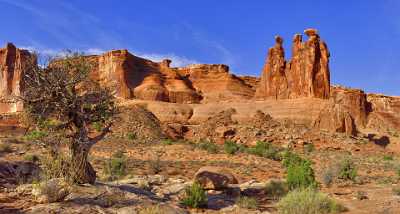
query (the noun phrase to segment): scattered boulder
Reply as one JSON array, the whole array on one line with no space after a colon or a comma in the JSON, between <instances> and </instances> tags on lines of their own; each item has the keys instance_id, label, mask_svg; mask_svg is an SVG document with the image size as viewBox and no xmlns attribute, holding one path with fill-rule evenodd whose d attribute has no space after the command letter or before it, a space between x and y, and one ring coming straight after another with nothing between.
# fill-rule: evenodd
<instances>
[{"instance_id":1,"label":"scattered boulder","mask_svg":"<svg viewBox=\"0 0 400 214\"><path fill-rule=\"evenodd\" d=\"M208 166L206 166L201 168L196 172L194 180L200 184L203 188L211 190L221 190L226 189L232 184L238 184L238 181L234 175L230 172L223 168Z\"/></svg>"}]
</instances>

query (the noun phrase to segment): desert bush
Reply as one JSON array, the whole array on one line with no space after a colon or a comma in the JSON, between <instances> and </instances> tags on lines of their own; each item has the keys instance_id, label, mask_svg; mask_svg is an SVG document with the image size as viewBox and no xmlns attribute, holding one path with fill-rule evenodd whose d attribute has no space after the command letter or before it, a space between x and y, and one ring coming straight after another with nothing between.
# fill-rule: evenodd
<instances>
[{"instance_id":1,"label":"desert bush","mask_svg":"<svg viewBox=\"0 0 400 214\"><path fill-rule=\"evenodd\" d=\"M182 204L188 207L195 208L203 207L207 205L207 201L208 201L206 192L205 191L199 183L195 182L193 184L185 189L185 195L182 201Z\"/></svg>"},{"instance_id":2,"label":"desert bush","mask_svg":"<svg viewBox=\"0 0 400 214\"><path fill-rule=\"evenodd\" d=\"M270 197L274 200L278 200L282 197L288 193L288 188L286 183L282 181L276 180L272 180L266 185L265 190L265 194Z\"/></svg>"},{"instance_id":3,"label":"desert bush","mask_svg":"<svg viewBox=\"0 0 400 214\"><path fill-rule=\"evenodd\" d=\"M292 164L288 166L287 171L287 176L286 180L288 185L288 188L291 190L299 188L316 187L317 185L314 174L314 171L311 166L311 161L307 160L304 160L304 161L298 164Z\"/></svg>"},{"instance_id":4,"label":"desert bush","mask_svg":"<svg viewBox=\"0 0 400 214\"><path fill-rule=\"evenodd\" d=\"M47 155L41 156L40 163L42 171L42 177L46 180L52 179L55 178L64 178L68 181L71 177L70 170L70 161L68 157L61 155L53 156Z\"/></svg>"},{"instance_id":5,"label":"desert bush","mask_svg":"<svg viewBox=\"0 0 400 214\"><path fill-rule=\"evenodd\" d=\"M40 139L48 135L48 133L44 131L37 130L33 130L29 132L23 137L24 140L31 141L35 141Z\"/></svg>"},{"instance_id":6,"label":"desert bush","mask_svg":"<svg viewBox=\"0 0 400 214\"><path fill-rule=\"evenodd\" d=\"M218 146L214 143L207 140L201 140L197 145L197 147L203 150L205 150L209 153L213 154L218 153Z\"/></svg>"},{"instance_id":7,"label":"desert bush","mask_svg":"<svg viewBox=\"0 0 400 214\"><path fill-rule=\"evenodd\" d=\"M10 145L6 143L0 143L0 152L3 153L11 153L13 151Z\"/></svg>"},{"instance_id":8,"label":"desert bush","mask_svg":"<svg viewBox=\"0 0 400 214\"><path fill-rule=\"evenodd\" d=\"M400 187L393 187L392 190L395 195L400 196Z\"/></svg>"},{"instance_id":9,"label":"desert bush","mask_svg":"<svg viewBox=\"0 0 400 214\"><path fill-rule=\"evenodd\" d=\"M334 181L336 174L335 176L335 172L333 168L331 167L326 168L328 169L323 170L322 175L322 180L323 184L327 187L330 187L331 185Z\"/></svg>"},{"instance_id":10,"label":"desert bush","mask_svg":"<svg viewBox=\"0 0 400 214\"><path fill-rule=\"evenodd\" d=\"M394 159L392 155L384 155L383 158L384 161L392 161Z\"/></svg>"},{"instance_id":11,"label":"desert bush","mask_svg":"<svg viewBox=\"0 0 400 214\"><path fill-rule=\"evenodd\" d=\"M127 133L126 137L130 140L135 140L137 136L136 135L136 134L132 132L128 132L130 133Z\"/></svg>"},{"instance_id":12,"label":"desert bush","mask_svg":"<svg viewBox=\"0 0 400 214\"><path fill-rule=\"evenodd\" d=\"M348 157L346 157L339 162L338 169L338 178L341 179L346 180L350 180L354 181L357 175L357 170L356 166L352 160Z\"/></svg>"},{"instance_id":13,"label":"desert bush","mask_svg":"<svg viewBox=\"0 0 400 214\"><path fill-rule=\"evenodd\" d=\"M149 161L149 166L151 171L155 174L157 174L161 172L162 170L162 157L164 153L164 151L160 150L156 150L153 154L153 159Z\"/></svg>"},{"instance_id":14,"label":"desert bush","mask_svg":"<svg viewBox=\"0 0 400 214\"><path fill-rule=\"evenodd\" d=\"M106 161L104 168L104 172L107 176L109 181L110 180L115 180L120 178L126 174L126 157L123 152L124 151L118 150L120 151L116 151L108 161Z\"/></svg>"},{"instance_id":15,"label":"desert bush","mask_svg":"<svg viewBox=\"0 0 400 214\"><path fill-rule=\"evenodd\" d=\"M270 143L266 142L258 141L255 146L247 149L247 152L258 156L268 158L274 160L281 160L280 150L275 147Z\"/></svg>"},{"instance_id":16,"label":"desert bush","mask_svg":"<svg viewBox=\"0 0 400 214\"><path fill-rule=\"evenodd\" d=\"M164 145L172 145L174 142L170 139L164 139L166 140L162 140L161 143Z\"/></svg>"},{"instance_id":17,"label":"desert bush","mask_svg":"<svg viewBox=\"0 0 400 214\"><path fill-rule=\"evenodd\" d=\"M257 209L258 205L258 203L256 199L255 198L243 196L244 197L239 197L236 202L236 203L238 206L238 207L246 209L253 209L253 210Z\"/></svg>"},{"instance_id":18,"label":"desert bush","mask_svg":"<svg viewBox=\"0 0 400 214\"><path fill-rule=\"evenodd\" d=\"M236 142L232 141L225 141L224 144L224 152L227 154L232 155L239 151L239 147Z\"/></svg>"},{"instance_id":19,"label":"desert bush","mask_svg":"<svg viewBox=\"0 0 400 214\"><path fill-rule=\"evenodd\" d=\"M64 200L66 196L70 193L70 187L61 179L52 179L43 182L39 184L34 185L34 190L33 192L34 194L40 202L47 203L59 202Z\"/></svg>"},{"instance_id":20,"label":"desert bush","mask_svg":"<svg viewBox=\"0 0 400 214\"><path fill-rule=\"evenodd\" d=\"M280 214L319 214L338 213L342 212L346 210L344 207L333 200L326 195L317 191L317 190L310 188L304 189L297 189L293 191L288 193L285 197L280 200L278 204L278 210Z\"/></svg>"},{"instance_id":21,"label":"desert bush","mask_svg":"<svg viewBox=\"0 0 400 214\"><path fill-rule=\"evenodd\" d=\"M140 210L139 213L140 214L162 214L167 213L158 205L154 205L152 206L146 207Z\"/></svg>"},{"instance_id":22,"label":"desert bush","mask_svg":"<svg viewBox=\"0 0 400 214\"><path fill-rule=\"evenodd\" d=\"M290 151L286 151L283 153L283 157L282 164L285 168L287 168L291 165L299 165L304 162L304 159L297 154Z\"/></svg>"},{"instance_id":23,"label":"desert bush","mask_svg":"<svg viewBox=\"0 0 400 214\"><path fill-rule=\"evenodd\" d=\"M25 156L23 157L25 161L36 162L38 162L40 160L38 156L34 154L25 154L27 155L23 155Z\"/></svg>"}]
</instances>

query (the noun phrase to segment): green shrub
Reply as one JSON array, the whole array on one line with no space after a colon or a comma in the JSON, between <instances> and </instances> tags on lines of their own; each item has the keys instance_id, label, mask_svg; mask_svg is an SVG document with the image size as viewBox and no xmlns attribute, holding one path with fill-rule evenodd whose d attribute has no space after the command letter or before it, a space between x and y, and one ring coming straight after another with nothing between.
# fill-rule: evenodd
<instances>
[{"instance_id":1,"label":"green shrub","mask_svg":"<svg viewBox=\"0 0 400 214\"><path fill-rule=\"evenodd\" d=\"M281 160L280 151L280 150L275 147L270 143L266 142L258 141L256 144L256 146L249 148L247 150L248 153L262 157L268 158L274 160Z\"/></svg>"},{"instance_id":2,"label":"green shrub","mask_svg":"<svg viewBox=\"0 0 400 214\"><path fill-rule=\"evenodd\" d=\"M24 137L25 140L29 141L33 141L38 140L48 135L48 133L44 131L37 130L33 130L33 131L27 133Z\"/></svg>"},{"instance_id":3,"label":"green shrub","mask_svg":"<svg viewBox=\"0 0 400 214\"><path fill-rule=\"evenodd\" d=\"M98 132L102 131L104 125L100 122L94 122L92 125L93 128Z\"/></svg>"},{"instance_id":4,"label":"green shrub","mask_svg":"<svg viewBox=\"0 0 400 214\"><path fill-rule=\"evenodd\" d=\"M305 189L297 189L293 191L288 193L285 197L280 200L278 204L278 212L281 214L320 214L339 213L347 210L345 208L326 195L315 190L311 188L307 188Z\"/></svg>"},{"instance_id":5,"label":"green shrub","mask_svg":"<svg viewBox=\"0 0 400 214\"><path fill-rule=\"evenodd\" d=\"M298 165L302 164L305 160L297 154L290 151L285 151L283 155L283 158L282 163L285 168L287 168L291 165Z\"/></svg>"},{"instance_id":6,"label":"green shrub","mask_svg":"<svg viewBox=\"0 0 400 214\"><path fill-rule=\"evenodd\" d=\"M355 179L357 175L357 169L354 163L349 157L345 158L339 163L338 174L338 178L341 179L346 180L350 180L355 181Z\"/></svg>"},{"instance_id":7,"label":"green shrub","mask_svg":"<svg viewBox=\"0 0 400 214\"><path fill-rule=\"evenodd\" d=\"M282 197L286 195L288 192L288 188L286 183L282 181L271 180L266 186L265 189L265 194L270 197L274 200L278 200Z\"/></svg>"},{"instance_id":8,"label":"green shrub","mask_svg":"<svg viewBox=\"0 0 400 214\"><path fill-rule=\"evenodd\" d=\"M107 175L109 180L115 180L120 178L126 174L126 158L123 152L124 151L116 151L112 156L105 164L104 171L106 175Z\"/></svg>"},{"instance_id":9,"label":"green shrub","mask_svg":"<svg viewBox=\"0 0 400 214\"><path fill-rule=\"evenodd\" d=\"M41 156L40 161L41 168L42 170L42 174L45 180L47 180L55 178L66 178L67 180L71 178L70 169L70 164L71 162L69 158L65 156L61 155L57 155L56 157L53 157L49 155L43 155L45 156Z\"/></svg>"},{"instance_id":10,"label":"green shrub","mask_svg":"<svg viewBox=\"0 0 400 214\"><path fill-rule=\"evenodd\" d=\"M3 153L11 153L13 151L10 145L6 143L0 143L0 152Z\"/></svg>"},{"instance_id":11,"label":"green shrub","mask_svg":"<svg viewBox=\"0 0 400 214\"><path fill-rule=\"evenodd\" d=\"M316 187L317 183L315 179L314 172L311 166L311 161L307 160L302 161L304 162L289 165L287 169L287 176L286 180L288 185L288 188L291 190L299 188Z\"/></svg>"},{"instance_id":12,"label":"green shrub","mask_svg":"<svg viewBox=\"0 0 400 214\"><path fill-rule=\"evenodd\" d=\"M136 135L136 134L132 132L128 132L130 133L126 133L128 134L126 135L129 140L135 140L137 136Z\"/></svg>"},{"instance_id":13,"label":"green shrub","mask_svg":"<svg viewBox=\"0 0 400 214\"><path fill-rule=\"evenodd\" d=\"M383 158L384 161L392 161L394 159L392 155L384 155Z\"/></svg>"},{"instance_id":14,"label":"green shrub","mask_svg":"<svg viewBox=\"0 0 400 214\"><path fill-rule=\"evenodd\" d=\"M197 147L203 150L205 150L209 153L214 154L218 153L218 146L214 143L206 140L202 140L198 143Z\"/></svg>"},{"instance_id":15,"label":"green shrub","mask_svg":"<svg viewBox=\"0 0 400 214\"><path fill-rule=\"evenodd\" d=\"M164 139L166 140L162 140L161 143L164 145L172 145L174 142L170 139Z\"/></svg>"},{"instance_id":16,"label":"green shrub","mask_svg":"<svg viewBox=\"0 0 400 214\"><path fill-rule=\"evenodd\" d=\"M33 154L25 154L27 155L23 155L25 156L23 157L25 161L36 162L40 161L39 160L39 157L37 155Z\"/></svg>"},{"instance_id":17,"label":"green shrub","mask_svg":"<svg viewBox=\"0 0 400 214\"><path fill-rule=\"evenodd\" d=\"M224 152L227 154L232 155L239 151L239 146L235 143L237 142L229 141L225 141L224 144Z\"/></svg>"},{"instance_id":18,"label":"green shrub","mask_svg":"<svg viewBox=\"0 0 400 214\"><path fill-rule=\"evenodd\" d=\"M207 205L207 201L208 201L207 195L205 191L199 183L195 182L190 186L185 189L185 196L183 200L182 199L182 204L188 207L195 208L203 207Z\"/></svg>"},{"instance_id":19,"label":"green shrub","mask_svg":"<svg viewBox=\"0 0 400 214\"><path fill-rule=\"evenodd\" d=\"M257 209L258 205L258 203L256 199L251 197L239 197L236 202L236 203L238 206L238 207L246 209L253 209L253 210Z\"/></svg>"}]
</instances>

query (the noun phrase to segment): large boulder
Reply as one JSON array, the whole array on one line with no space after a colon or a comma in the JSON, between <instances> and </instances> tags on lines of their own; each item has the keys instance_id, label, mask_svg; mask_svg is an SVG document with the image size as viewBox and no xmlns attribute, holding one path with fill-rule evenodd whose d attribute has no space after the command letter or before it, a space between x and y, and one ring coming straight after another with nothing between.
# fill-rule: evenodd
<instances>
[{"instance_id":1,"label":"large boulder","mask_svg":"<svg viewBox=\"0 0 400 214\"><path fill-rule=\"evenodd\" d=\"M236 178L232 173L223 168L217 167L208 166L200 168L197 172L196 172L194 180L200 184L203 188L211 190L221 190L229 188L229 185L234 184L238 184L238 180Z\"/></svg>"}]
</instances>

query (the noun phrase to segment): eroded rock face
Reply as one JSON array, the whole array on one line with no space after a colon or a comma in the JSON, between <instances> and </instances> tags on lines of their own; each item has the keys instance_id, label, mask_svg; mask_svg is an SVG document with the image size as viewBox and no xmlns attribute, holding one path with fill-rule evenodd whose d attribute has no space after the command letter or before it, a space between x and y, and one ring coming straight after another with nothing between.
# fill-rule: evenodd
<instances>
[{"instance_id":1,"label":"eroded rock face","mask_svg":"<svg viewBox=\"0 0 400 214\"><path fill-rule=\"evenodd\" d=\"M367 127L380 131L387 132L391 132L400 133L400 97L387 96L383 95L375 94L367 94L367 100L370 105L370 112L368 116L368 120Z\"/></svg>"},{"instance_id":2,"label":"eroded rock face","mask_svg":"<svg viewBox=\"0 0 400 214\"><path fill-rule=\"evenodd\" d=\"M229 73L229 67L225 65L193 65L181 68L170 68L171 61L167 59L158 63L132 55L126 50L117 50L108 52L98 57L97 67L93 73L93 77L97 78L105 85L113 88L117 97L128 99L135 98L145 100L162 101L176 103L195 103L236 99L252 99L255 89L250 84L256 80L249 78L242 79L234 75Z\"/></svg>"},{"instance_id":3,"label":"eroded rock face","mask_svg":"<svg viewBox=\"0 0 400 214\"><path fill-rule=\"evenodd\" d=\"M253 98L255 90L250 84L256 80L248 78L241 78L234 75L229 72L229 67L225 65L219 64L210 65L198 64L176 69L177 73L185 77L199 94L199 95L203 97L202 103L207 102L233 101L236 100L249 100Z\"/></svg>"},{"instance_id":4,"label":"eroded rock face","mask_svg":"<svg viewBox=\"0 0 400 214\"><path fill-rule=\"evenodd\" d=\"M12 43L8 43L5 48L0 49L0 97L20 96L23 86L23 82L22 80L25 70L29 62L35 62L34 57L26 50L17 49ZM22 110L22 103L0 103L0 113L7 113L14 112Z\"/></svg>"},{"instance_id":5,"label":"eroded rock face","mask_svg":"<svg viewBox=\"0 0 400 214\"><path fill-rule=\"evenodd\" d=\"M313 97L317 98L328 99L330 95L330 83L329 60L330 55L326 43L320 39L319 35L315 29L306 29L305 34L310 38L305 42L302 41L302 35L296 34L293 40L292 55L292 59L287 63L284 58L284 50L282 47L283 39L277 35L275 46L269 50L266 63L262 73L261 81L257 89L256 96L257 99L263 99L268 98L281 99L294 98Z\"/></svg>"}]
</instances>

